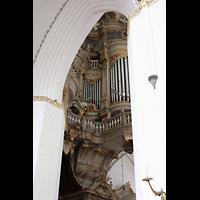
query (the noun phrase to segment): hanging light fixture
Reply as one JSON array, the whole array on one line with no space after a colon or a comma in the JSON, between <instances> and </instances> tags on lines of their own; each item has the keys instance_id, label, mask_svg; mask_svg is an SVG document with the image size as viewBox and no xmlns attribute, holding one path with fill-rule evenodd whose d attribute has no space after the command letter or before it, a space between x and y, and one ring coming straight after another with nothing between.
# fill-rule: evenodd
<instances>
[{"instance_id":1,"label":"hanging light fixture","mask_svg":"<svg viewBox=\"0 0 200 200\"><path fill-rule=\"evenodd\" d=\"M151 75L151 77L150 75L148 79L149 81L155 90L155 88L158 77L157 75Z\"/></svg>"}]
</instances>

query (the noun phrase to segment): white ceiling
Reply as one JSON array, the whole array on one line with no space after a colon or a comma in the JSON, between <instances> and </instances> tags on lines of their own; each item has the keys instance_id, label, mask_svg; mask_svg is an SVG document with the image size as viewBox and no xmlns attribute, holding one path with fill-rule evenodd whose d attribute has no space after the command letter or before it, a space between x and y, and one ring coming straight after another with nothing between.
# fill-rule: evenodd
<instances>
[{"instance_id":1,"label":"white ceiling","mask_svg":"<svg viewBox=\"0 0 200 200\"><path fill-rule=\"evenodd\" d=\"M45 35L50 26L62 6L66 1L67 0L33 0L33 55L35 55L37 50L39 49L40 44L44 38Z\"/></svg>"}]
</instances>

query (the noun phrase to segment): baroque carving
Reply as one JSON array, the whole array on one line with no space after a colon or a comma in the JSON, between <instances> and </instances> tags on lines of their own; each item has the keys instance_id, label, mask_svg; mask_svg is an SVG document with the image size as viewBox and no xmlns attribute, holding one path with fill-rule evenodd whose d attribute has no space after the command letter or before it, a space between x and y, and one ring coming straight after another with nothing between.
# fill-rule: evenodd
<instances>
[{"instance_id":1,"label":"baroque carving","mask_svg":"<svg viewBox=\"0 0 200 200\"><path fill-rule=\"evenodd\" d=\"M61 104L56 101L58 100L53 100L48 97L44 96L33 96L33 101L44 101L54 106L63 110L64 108L65 107Z\"/></svg>"},{"instance_id":2,"label":"baroque carving","mask_svg":"<svg viewBox=\"0 0 200 200\"><path fill-rule=\"evenodd\" d=\"M147 6L148 8L160 0L138 0L137 9L136 7L135 11L130 14L129 13L128 19L127 34L127 41L128 43L129 29L130 25L130 21L134 19L136 17L141 13L142 8Z\"/></svg>"},{"instance_id":3,"label":"baroque carving","mask_svg":"<svg viewBox=\"0 0 200 200\"><path fill-rule=\"evenodd\" d=\"M110 68L114 65L116 61L122 58L124 58L128 56L128 54L126 53L119 53L115 55L110 58Z\"/></svg>"},{"instance_id":4,"label":"baroque carving","mask_svg":"<svg viewBox=\"0 0 200 200\"><path fill-rule=\"evenodd\" d=\"M125 100L111 104L110 89L110 81L111 67L117 60L127 57L126 34L127 18L120 14L116 19L116 13L105 14L99 21L83 43L75 58L71 68L73 68L68 75L63 94L65 103L68 102L67 108L66 127L63 150L68 155L71 151L70 158L72 165L73 171L78 183L84 188L95 193L95 198L91 197L90 199L102 199L109 198L118 199L122 197L123 192L128 192L130 188L123 186L116 194L112 189L112 184L106 183L111 179L107 176L108 172L118 158L119 152L124 151L131 154L133 150L132 145L132 128L130 106L130 102ZM69 91L72 87L69 83L73 83L75 79L77 84L73 84L73 89L77 91L72 100ZM98 100L98 106L94 104ZM98 84L91 86L97 82L99 80ZM100 43L97 45L97 40Z\"/></svg>"}]
</instances>

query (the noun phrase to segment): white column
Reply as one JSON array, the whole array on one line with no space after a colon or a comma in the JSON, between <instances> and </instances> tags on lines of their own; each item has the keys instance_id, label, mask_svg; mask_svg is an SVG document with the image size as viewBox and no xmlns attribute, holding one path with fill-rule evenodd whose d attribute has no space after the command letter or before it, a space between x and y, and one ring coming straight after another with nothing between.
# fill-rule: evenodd
<instances>
[{"instance_id":1,"label":"white column","mask_svg":"<svg viewBox=\"0 0 200 200\"><path fill-rule=\"evenodd\" d=\"M129 29L128 48L129 69L130 79L131 102L133 139L134 151L135 176L136 184L136 195L137 200L155 200L161 198L154 195L147 182L141 180L147 177L147 172L146 167L148 167L148 176L153 178L151 184L156 191L160 191L161 187L166 193L166 101L166 87L165 83L166 69L166 56L165 58L166 40L165 36L166 30L166 21L165 10L166 2L164 1L159 1L149 8L144 6L140 14L130 21ZM148 80L152 67L156 62L157 64L159 74L155 91ZM151 30L152 32L151 38L148 34ZM150 23L148 26L145 24Z\"/></svg>"},{"instance_id":2,"label":"white column","mask_svg":"<svg viewBox=\"0 0 200 200\"><path fill-rule=\"evenodd\" d=\"M33 200L57 200L58 198L59 183L62 152L63 145L64 129L64 120L65 122L63 110L52 105L44 101L33 101Z\"/></svg>"}]
</instances>

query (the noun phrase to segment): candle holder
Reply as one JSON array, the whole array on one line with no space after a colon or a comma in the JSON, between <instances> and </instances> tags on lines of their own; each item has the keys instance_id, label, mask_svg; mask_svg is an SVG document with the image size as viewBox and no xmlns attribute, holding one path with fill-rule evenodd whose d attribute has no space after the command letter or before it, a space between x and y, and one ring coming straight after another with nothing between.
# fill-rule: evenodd
<instances>
[{"instance_id":1,"label":"candle holder","mask_svg":"<svg viewBox=\"0 0 200 200\"><path fill-rule=\"evenodd\" d=\"M166 200L166 194L161 188L161 191L155 191L152 187L150 183L151 180L153 180L153 178L148 178L148 177L144 179L141 181L145 181L148 182L151 189L156 196L161 196L161 200Z\"/></svg>"}]
</instances>

